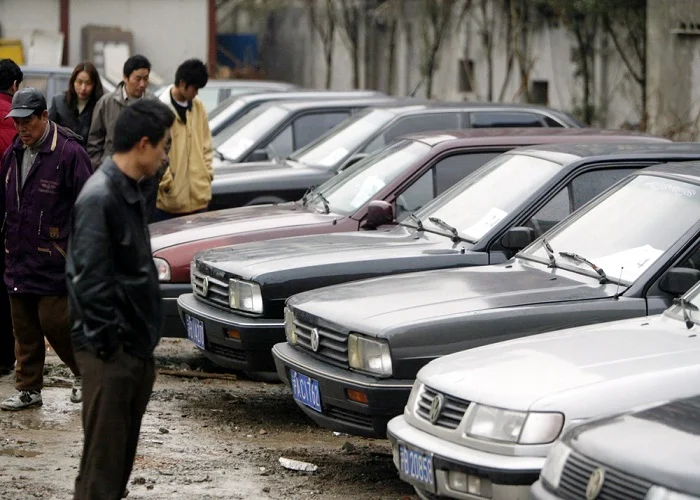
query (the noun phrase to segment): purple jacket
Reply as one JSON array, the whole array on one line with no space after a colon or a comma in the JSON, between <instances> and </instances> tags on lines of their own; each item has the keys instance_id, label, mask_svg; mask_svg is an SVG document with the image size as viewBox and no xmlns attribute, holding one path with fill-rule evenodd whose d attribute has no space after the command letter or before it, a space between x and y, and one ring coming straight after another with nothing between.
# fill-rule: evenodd
<instances>
[{"instance_id":1,"label":"purple jacket","mask_svg":"<svg viewBox=\"0 0 700 500\"><path fill-rule=\"evenodd\" d=\"M50 131L29 173L23 188L21 187L20 172L24 148L18 136L3 156L0 171L0 177L4 182L4 189L0 190L0 209L4 215L3 231L5 235L5 250L6 264L4 280L10 294L27 293L41 295L66 295L65 270L67 245L72 208L80 191L92 172L89 157L78 141L77 136L69 130L49 121Z\"/></svg>"}]
</instances>

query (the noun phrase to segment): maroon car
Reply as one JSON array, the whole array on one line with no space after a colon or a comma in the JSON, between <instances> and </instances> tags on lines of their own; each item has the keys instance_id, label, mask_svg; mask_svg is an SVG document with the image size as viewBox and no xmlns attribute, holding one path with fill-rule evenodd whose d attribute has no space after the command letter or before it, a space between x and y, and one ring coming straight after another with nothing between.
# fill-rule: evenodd
<instances>
[{"instance_id":1,"label":"maroon car","mask_svg":"<svg viewBox=\"0 0 700 500\"><path fill-rule=\"evenodd\" d=\"M150 225L154 261L158 269L166 315L165 336L184 338L186 334L175 303L180 294L191 292L190 277L190 263L194 255L202 250L239 243L302 235L375 229L378 225L387 224L406 217L499 154L516 147L547 143L662 141L666 139L622 131L552 128L524 129L475 129L415 134L407 136L348 168L308 193L296 202L235 208L179 218Z\"/></svg>"}]
</instances>

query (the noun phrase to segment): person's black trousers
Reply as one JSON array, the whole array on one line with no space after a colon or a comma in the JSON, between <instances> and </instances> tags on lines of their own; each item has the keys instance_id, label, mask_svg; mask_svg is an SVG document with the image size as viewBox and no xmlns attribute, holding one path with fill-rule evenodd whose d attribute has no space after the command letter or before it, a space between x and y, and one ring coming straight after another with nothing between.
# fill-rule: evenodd
<instances>
[{"instance_id":1,"label":"person's black trousers","mask_svg":"<svg viewBox=\"0 0 700 500\"><path fill-rule=\"evenodd\" d=\"M83 407L82 412L84 435L84 444L79 473L76 479L74 500L120 500L126 488L134 462L142 419L149 401L155 379L154 359L139 359L125 352L120 348L113 358L107 361L102 360L86 349L76 350L76 359L83 378Z\"/></svg>"}]
</instances>

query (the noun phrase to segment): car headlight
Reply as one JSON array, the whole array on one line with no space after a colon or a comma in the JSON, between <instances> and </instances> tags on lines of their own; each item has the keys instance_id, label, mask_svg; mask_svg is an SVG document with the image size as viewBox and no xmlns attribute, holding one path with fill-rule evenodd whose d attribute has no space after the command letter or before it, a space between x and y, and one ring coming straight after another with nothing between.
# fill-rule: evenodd
<instances>
[{"instance_id":1,"label":"car headlight","mask_svg":"<svg viewBox=\"0 0 700 500\"><path fill-rule=\"evenodd\" d=\"M356 334L350 334L348 338L348 349L349 367L378 374L388 376L392 374L392 364L389 346L387 342L370 339Z\"/></svg>"},{"instance_id":2,"label":"car headlight","mask_svg":"<svg viewBox=\"0 0 700 500\"><path fill-rule=\"evenodd\" d=\"M698 500L699 497L677 492L658 486L652 486L647 493L645 500Z\"/></svg>"},{"instance_id":3,"label":"car headlight","mask_svg":"<svg viewBox=\"0 0 700 500\"><path fill-rule=\"evenodd\" d=\"M286 336L288 343L292 345L296 345L297 341L296 326L294 323L295 317L293 312L289 308L285 307L284 311L285 331Z\"/></svg>"},{"instance_id":4,"label":"car headlight","mask_svg":"<svg viewBox=\"0 0 700 500\"><path fill-rule=\"evenodd\" d=\"M557 489L559 485L564 467L571 452L571 449L560 441L558 441L550 450L540 474L541 478L549 484L552 488Z\"/></svg>"},{"instance_id":5,"label":"car headlight","mask_svg":"<svg viewBox=\"0 0 700 500\"><path fill-rule=\"evenodd\" d=\"M262 314L263 310L263 304L260 286L256 283L249 282L236 279L229 279L229 304L231 308L258 314Z\"/></svg>"},{"instance_id":6,"label":"car headlight","mask_svg":"<svg viewBox=\"0 0 700 500\"><path fill-rule=\"evenodd\" d=\"M169 263L165 260L161 258L153 258L154 263L158 273L158 277L159 281L164 282L169 282L171 279L171 269Z\"/></svg>"},{"instance_id":7,"label":"car headlight","mask_svg":"<svg viewBox=\"0 0 700 500\"><path fill-rule=\"evenodd\" d=\"M543 413L514 411L481 405L477 405L471 414L466 433L471 436L490 440L524 444L545 444L554 441L562 430L564 419L562 413Z\"/></svg>"}]
</instances>

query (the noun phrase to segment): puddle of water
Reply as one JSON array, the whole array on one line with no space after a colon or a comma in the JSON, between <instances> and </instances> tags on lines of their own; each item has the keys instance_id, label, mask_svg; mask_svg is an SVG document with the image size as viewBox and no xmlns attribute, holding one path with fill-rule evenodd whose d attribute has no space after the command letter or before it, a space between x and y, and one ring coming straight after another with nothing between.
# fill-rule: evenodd
<instances>
[{"instance_id":1,"label":"puddle of water","mask_svg":"<svg viewBox=\"0 0 700 500\"><path fill-rule=\"evenodd\" d=\"M0 456L6 456L26 458L31 458L36 457L42 454L43 452L18 449L8 448L10 449L0 449Z\"/></svg>"}]
</instances>

